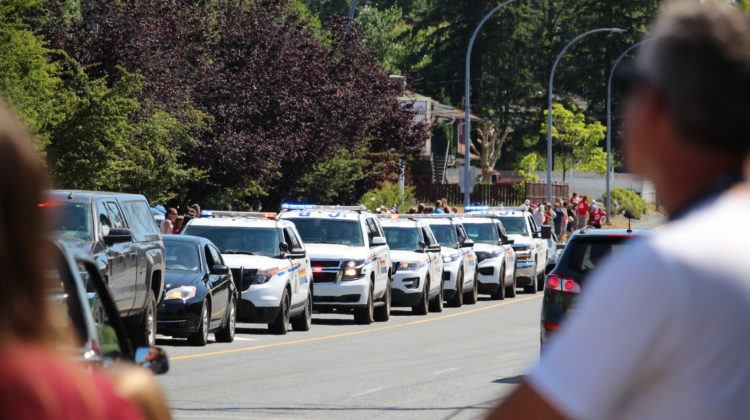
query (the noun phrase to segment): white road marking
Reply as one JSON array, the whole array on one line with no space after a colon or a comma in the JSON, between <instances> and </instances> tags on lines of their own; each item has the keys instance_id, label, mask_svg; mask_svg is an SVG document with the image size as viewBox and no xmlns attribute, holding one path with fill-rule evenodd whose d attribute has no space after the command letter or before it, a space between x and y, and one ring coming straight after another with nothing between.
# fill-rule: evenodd
<instances>
[{"instance_id":1,"label":"white road marking","mask_svg":"<svg viewBox=\"0 0 750 420\"><path fill-rule=\"evenodd\" d=\"M256 341L258 340L254 338L236 337L235 336L234 340L239 341Z\"/></svg>"},{"instance_id":2,"label":"white road marking","mask_svg":"<svg viewBox=\"0 0 750 420\"><path fill-rule=\"evenodd\" d=\"M454 367L452 368L450 368L433 372L432 371L431 375L439 375L454 371L458 370L458 368Z\"/></svg>"},{"instance_id":3,"label":"white road marking","mask_svg":"<svg viewBox=\"0 0 750 420\"><path fill-rule=\"evenodd\" d=\"M367 395L386 389L386 387L377 387L354 395L353 397L359 397Z\"/></svg>"}]
</instances>

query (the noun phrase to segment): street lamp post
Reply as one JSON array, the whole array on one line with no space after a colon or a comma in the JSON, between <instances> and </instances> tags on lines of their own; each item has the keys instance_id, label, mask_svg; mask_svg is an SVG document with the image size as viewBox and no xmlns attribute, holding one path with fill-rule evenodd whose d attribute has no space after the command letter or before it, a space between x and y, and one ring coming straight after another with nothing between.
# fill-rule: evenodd
<instances>
[{"instance_id":1,"label":"street lamp post","mask_svg":"<svg viewBox=\"0 0 750 420\"><path fill-rule=\"evenodd\" d=\"M611 216L612 212L611 205L611 170L612 166L611 159L611 133L612 129L611 112L612 83L614 74L617 67L627 54L636 48L642 45L645 41L640 41L625 50L615 61L610 71L607 88L607 120L606 145L607 161L606 184L606 202L607 224L611 226Z\"/></svg>"},{"instance_id":2,"label":"street lamp post","mask_svg":"<svg viewBox=\"0 0 750 420\"><path fill-rule=\"evenodd\" d=\"M474 42L480 30L487 20L498 11L507 5L517 0L509 0L500 4L485 15L475 29L469 42L466 55L465 72L465 93L464 97L465 107L464 141L465 147L464 156L465 154L464 171L464 206L470 205L470 191L469 187L470 171L470 132L471 128L470 115L470 60Z\"/></svg>"},{"instance_id":3,"label":"street lamp post","mask_svg":"<svg viewBox=\"0 0 750 420\"><path fill-rule=\"evenodd\" d=\"M548 108L547 141L547 202L552 202L552 146L552 129L553 113L552 109L553 93L553 80L557 65L563 56L571 46L581 39L595 33L604 32L625 32L625 29L615 28L599 28L580 34L567 44L559 54L554 62L549 80L548 93Z\"/></svg>"},{"instance_id":4,"label":"street lamp post","mask_svg":"<svg viewBox=\"0 0 750 420\"><path fill-rule=\"evenodd\" d=\"M352 0L351 3L351 4L348 17L350 21L350 25L353 20L355 15L355 11L358 3L358 0Z\"/></svg>"}]
</instances>

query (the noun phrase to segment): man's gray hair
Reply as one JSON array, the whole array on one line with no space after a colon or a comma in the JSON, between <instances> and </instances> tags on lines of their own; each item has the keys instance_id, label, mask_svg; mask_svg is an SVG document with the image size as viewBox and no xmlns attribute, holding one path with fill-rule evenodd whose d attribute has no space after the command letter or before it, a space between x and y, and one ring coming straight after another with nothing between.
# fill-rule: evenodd
<instances>
[{"instance_id":1,"label":"man's gray hair","mask_svg":"<svg viewBox=\"0 0 750 420\"><path fill-rule=\"evenodd\" d=\"M725 153L747 153L750 149L750 17L733 7L725 4L713 4L705 5L683 2L675 2L663 8L648 39L636 61L636 70L647 84L661 92L669 113L681 135L693 144Z\"/></svg>"}]
</instances>

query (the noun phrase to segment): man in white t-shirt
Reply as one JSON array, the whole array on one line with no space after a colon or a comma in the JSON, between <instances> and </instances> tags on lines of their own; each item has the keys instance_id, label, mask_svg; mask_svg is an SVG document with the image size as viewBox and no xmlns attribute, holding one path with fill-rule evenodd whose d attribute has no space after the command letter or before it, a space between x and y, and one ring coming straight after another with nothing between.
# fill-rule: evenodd
<instances>
[{"instance_id":1,"label":"man in white t-shirt","mask_svg":"<svg viewBox=\"0 0 750 420\"><path fill-rule=\"evenodd\" d=\"M730 6L682 3L669 5L659 17L630 74L631 83L625 115L625 155L630 169L652 180L672 217L665 229L648 238L636 241L599 267L588 280L577 310L550 343L538 364L514 392L489 415L493 419L750 419L750 224L737 222L737 212L750 208L750 183L744 182L743 170L750 148L750 99L750 18Z\"/></svg>"}]
</instances>

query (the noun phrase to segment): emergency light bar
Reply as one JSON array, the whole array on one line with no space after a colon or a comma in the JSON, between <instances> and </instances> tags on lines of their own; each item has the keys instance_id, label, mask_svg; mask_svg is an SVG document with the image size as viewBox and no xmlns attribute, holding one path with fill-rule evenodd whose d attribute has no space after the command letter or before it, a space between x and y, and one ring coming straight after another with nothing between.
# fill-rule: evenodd
<instances>
[{"instance_id":1,"label":"emergency light bar","mask_svg":"<svg viewBox=\"0 0 750 420\"><path fill-rule=\"evenodd\" d=\"M268 212L254 212L232 211L212 211L213 217L227 217L250 218L275 219L277 215L276 213Z\"/></svg>"},{"instance_id":2,"label":"emergency light bar","mask_svg":"<svg viewBox=\"0 0 750 420\"><path fill-rule=\"evenodd\" d=\"M282 203L282 211L297 210L323 210L346 211L354 211L363 212L369 210L364 206L350 206L328 205L299 204L292 203Z\"/></svg>"},{"instance_id":3,"label":"emergency light bar","mask_svg":"<svg viewBox=\"0 0 750 420\"><path fill-rule=\"evenodd\" d=\"M466 206L465 209L466 212L491 212L514 211L528 211L528 208L525 206L507 207L503 206Z\"/></svg>"}]
</instances>

